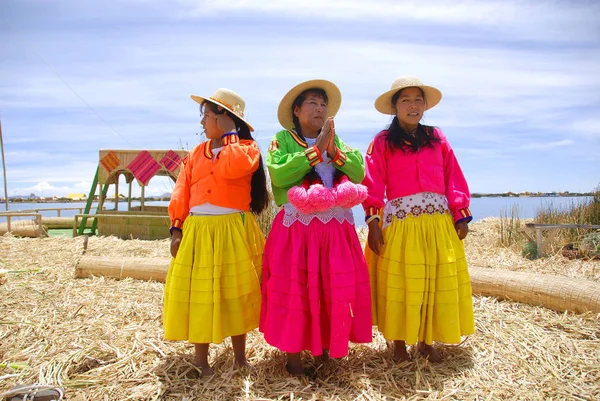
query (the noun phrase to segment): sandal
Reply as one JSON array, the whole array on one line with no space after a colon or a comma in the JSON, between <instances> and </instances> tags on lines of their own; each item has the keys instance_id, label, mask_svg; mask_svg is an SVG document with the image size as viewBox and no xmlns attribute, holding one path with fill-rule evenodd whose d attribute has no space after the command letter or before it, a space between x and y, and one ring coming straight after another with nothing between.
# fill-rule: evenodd
<instances>
[{"instance_id":1,"label":"sandal","mask_svg":"<svg viewBox=\"0 0 600 401\"><path fill-rule=\"evenodd\" d=\"M55 386L40 384L34 384L32 385L18 385L13 387L6 392L0 394L0 399L7 401L59 401L63 400L64 394L64 389Z\"/></svg>"}]
</instances>

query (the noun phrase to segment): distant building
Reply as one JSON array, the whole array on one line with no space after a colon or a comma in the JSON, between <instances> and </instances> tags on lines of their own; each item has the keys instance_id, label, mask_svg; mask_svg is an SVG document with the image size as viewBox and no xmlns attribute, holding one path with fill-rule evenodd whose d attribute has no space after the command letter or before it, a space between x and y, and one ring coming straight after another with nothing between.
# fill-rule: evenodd
<instances>
[{"instance_id":1,"label":"distant building","mask_svg":"<svg viewBox=\"0 0 600 401\"><path fill-rule=\"evenodd\" d=\"M73 194L68 194L67 197L68 199L76 201L82 200L86 200L87 198L86 194L80 193L71 193Z\"/></svg>"}]
</instances>

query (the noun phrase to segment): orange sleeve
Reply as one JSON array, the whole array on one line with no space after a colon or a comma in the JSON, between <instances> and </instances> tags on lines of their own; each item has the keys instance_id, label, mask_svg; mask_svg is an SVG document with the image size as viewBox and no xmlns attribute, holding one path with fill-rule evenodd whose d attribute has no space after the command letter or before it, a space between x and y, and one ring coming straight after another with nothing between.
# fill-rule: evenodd
<instances>
[{"instance_id":1,"label":"orange sleeve","mask_svg":"<svg viewBox=\"0 0 600 401\"><path fill-rule=\"evenodd\" d=\"M237 135L230 135L224 138L224 145L219 154L218 173L223 177L229 179L236 179L244 177L253 173L258 169L260 156L260 150L257 143L253 140L240 140Z\"/></svg>"},{"instance_id":2,"label":"orange sleeve","mask_svg":"<svg viewBox=\"0 0 600 401\"><path fill-rule=\"evenodd\" d=\"M184 159L174 188L171 197L168 209L172 228L181 229L184 221L189 213L191 176L193 169L193 160L199 149L203 146L201 145L193 149Z\"/></svg>"}]
</instances>

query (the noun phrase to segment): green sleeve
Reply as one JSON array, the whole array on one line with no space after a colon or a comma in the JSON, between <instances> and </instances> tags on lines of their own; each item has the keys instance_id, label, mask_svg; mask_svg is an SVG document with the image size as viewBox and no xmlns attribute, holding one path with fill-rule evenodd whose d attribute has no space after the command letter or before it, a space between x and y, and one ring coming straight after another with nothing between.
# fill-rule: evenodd
<instances>
[{"instance_id":1,"label":"green sleeve","mask_svg":"<svg viewBox=\"0 0 600 401\"><path fill-rule=\"evenodd\" d=\"M360 183L363 181L365 174L365 168L363 156L358 149L352 149L349 147L336 135L335 140L336 146L338 147L339 151L333 159L334 166L348 176L349 180L354 183Z\"/></svg>"},{"instance_id":2,"label":"green sleeve","mask_svg":"<svg viewBox=\"0 0 600 401\"><path fill-rule=\"evenodd\" d=\"M267 153L266 162L273 185L282 188L289 187L302 180L311 168L311 162L307 156L306 149L296 146L288 140L286 131L280 131L275 136Z\"/></svg>"}]
</instances>

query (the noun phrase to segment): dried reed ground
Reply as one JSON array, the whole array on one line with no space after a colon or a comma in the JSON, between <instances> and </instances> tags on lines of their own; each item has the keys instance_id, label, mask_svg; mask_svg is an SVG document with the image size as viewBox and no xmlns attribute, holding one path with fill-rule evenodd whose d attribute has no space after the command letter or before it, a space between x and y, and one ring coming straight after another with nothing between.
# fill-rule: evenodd
<instances>
[{"instance_id":1,"label":"dried reed ground","mask_svg":"<svg viewBox=\"0 0 600 401\"><path fill-rule=\"evenodd\" d=\"M161 314L163 284L126 279L121 281L102 278L74 279L74 268L83 251L83 238L20 239L6 236L0 238L0 269L8 270L0 287L0 393L18 383L50 383L65 386L69 400L343 400L454 399L458 400L489 399L577 399L585 400L600 399L600 328L597 314L576 315L482 297L475 297L476 333L459 346L441 347L445 360L434 365L416 356L410 363L394 367L384 339L374 329L374 342L367 345L353 345L349 356L316 371L313 379L300 381L283 374L284 356L264 342L259 332L249 333L248 356L256 372L233 372L232 367L232 349L229 341L213 347L211 355L217 374L206 381L195 378L192 347L186 343L167 342L162 339ZM522 258L519 249L500 249L496 247L497 220L490 219L470 225L472 230L466 244L471 265L543 272L599 280L598 262L570 261L559 256L532 262ZM154 242L108 238L89 238L88 255L162 257L168 254L168 240ZM23 370L17 364L27 364Z\"/></svg>"}]
</instances>

